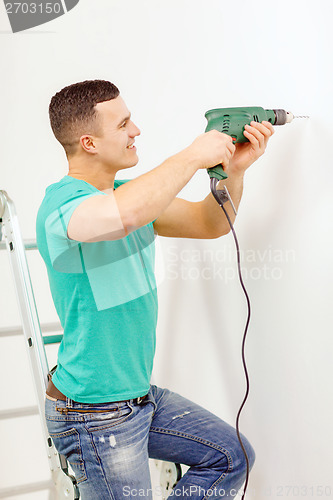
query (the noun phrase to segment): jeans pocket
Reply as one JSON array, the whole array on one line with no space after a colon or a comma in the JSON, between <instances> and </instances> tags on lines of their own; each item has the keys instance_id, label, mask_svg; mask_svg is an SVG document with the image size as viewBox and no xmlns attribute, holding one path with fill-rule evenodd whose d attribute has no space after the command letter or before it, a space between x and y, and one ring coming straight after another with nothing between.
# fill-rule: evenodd
<instances>
[{"instance_id":1,"label":"jeans pocket","mask_svg":"<svg viewBox=\"0 0 333 500\"><path fill-rule=\"evenodd\" d=\"M52 439L57 450L59 454L64 455L67 460L71 466L74 472L77 483L80 483L87 479L84 461L83 462L82 453L79 432L74 428L72 428L62 432L49 432L49 434Z\"/></svg>"},{"instance_id":2,"label":"jeans pocket","mask_svg":"<svg viewBox=\"0 0 333 500\"><path fill-rule=\"evenodd\" d=\"M91 413L87 414L85 419L86 423L86 429L90 432L107 429L114 426L118 425L126 421L133 413L133 407L127 404L121 406L115 411L107 411L99 413Z\"/></svg>"}]
</instances>

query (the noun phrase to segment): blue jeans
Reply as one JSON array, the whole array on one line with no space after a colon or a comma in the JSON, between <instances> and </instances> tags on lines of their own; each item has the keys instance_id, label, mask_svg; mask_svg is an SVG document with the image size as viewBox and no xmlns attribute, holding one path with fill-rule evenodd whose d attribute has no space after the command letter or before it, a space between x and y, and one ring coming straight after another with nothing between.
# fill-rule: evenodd
<instances>
[{"instance_id":1,"label":"blue jeans","mask_svg":"<svg viewBox=\"0 0 333 500\"><path fill-rule=\"evenodd\" d=\"M138 405L133 401L119 403L83 404L69 400L45 400L45 413L48 430L58 452L66 457L74 471L82 500L95 500L120 499L138 497L152 498L152 489L148 457L178 463L191 466L177 484L169 497L184 499L189 497L193 500L217 498L233 498L244 482L246 474L246 461L238 440L235 429L207 410L174 392L151 385L147 398ZM254 450L243 435L242 440L248 455L250 466L254 463Z\"/></svg>"}]
</instances>

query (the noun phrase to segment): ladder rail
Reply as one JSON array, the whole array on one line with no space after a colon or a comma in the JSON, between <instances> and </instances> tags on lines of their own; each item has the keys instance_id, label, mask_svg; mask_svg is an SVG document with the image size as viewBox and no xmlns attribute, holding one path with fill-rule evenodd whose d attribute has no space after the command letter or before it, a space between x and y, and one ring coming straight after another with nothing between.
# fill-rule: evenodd
<instances>
[{"instance_id":1,"label":"ladder rail","mask_svg":"<svg viewBox=\"0 0 333 500\"><path fill-rule=\"evenodd\" d=\"M14 204L8 195L6 191L0 190L0 235L4 240L9 255L10 265L15 284L15 288L26 346L33 377L38 409L50 468L53 481L57 488L59 498L80 498L75 479L68 475L63 469L61 459L48 433L45 417L45 393L48 381L47 375L49 370L47 358L33 290L23 241Z\"/></svg>"},{"instance_id":2,"label":"ladder rail","mask_svg":"<svg viewBox=\"0 0 333 500\"><path fill-rule=\"evenodd\" d=\"M37 392L37 398L40 409L44 408L44 399L40 396L46 391L47 383L48 364L45 349L42 340L42 334L29 271L23 243L17 218L15 207L12 201L5 191L1 191L0 196L5 198L4 205L4 211L2 218L3 231L6 245L10 259L11 268L14 278L16 295L18 300L24 336L31 354L37 358L35 363L31 363L35 381L38 385ZM42 415L44 411L39 411Z\"/></svg>"}]
</instances>

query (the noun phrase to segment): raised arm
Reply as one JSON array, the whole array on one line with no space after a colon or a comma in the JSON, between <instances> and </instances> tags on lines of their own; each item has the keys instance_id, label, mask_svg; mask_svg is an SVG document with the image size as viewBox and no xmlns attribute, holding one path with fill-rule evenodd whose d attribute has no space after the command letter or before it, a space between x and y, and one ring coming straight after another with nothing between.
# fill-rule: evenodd
<instances>
[{"instance_id":1,"label":"raised arm","mask_svg":"<svg viewBox=\"0 0 333 500\"><path fill-rule=\"evenodd\" d=\"M115 191L105 195L97 195L82 202L74 211L68 225L68 238L87 242L120 239L132 231L158 218L167 208L175 198L178 193L200 168L208 168L220 163L227 167L235 149L230 136L214 130L198 136L191 145L179 153L169 158L156 168L118 187Z\"/></svg>"}]
</instances>

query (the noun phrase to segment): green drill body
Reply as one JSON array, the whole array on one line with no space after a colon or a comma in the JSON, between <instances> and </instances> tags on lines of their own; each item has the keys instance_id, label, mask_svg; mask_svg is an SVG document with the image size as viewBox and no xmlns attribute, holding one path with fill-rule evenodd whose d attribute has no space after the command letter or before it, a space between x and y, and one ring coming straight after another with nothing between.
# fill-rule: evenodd
<instances>
[{"instance_id":1,"label":"green drill body","mask_svg":"<svg viewBox=\"0 0 333 500\"><path fill-rule=\"evenodd\" d=\"M293 115L283 110L266 110L261 107L235 107L231 108L227 108L213 109L206 112L205 116L208 122L205 132L215 129L229 135L233 138L234 143L241 143L248 142L248 139L243 134L246 124L250 125L251 121L261 122L266 120L274 125L282 125L292 120ZM224 171L221 164L207 170L210 177L214 177L220 180L227 178L227 174Z\"/></svg>"}]
</instances>

